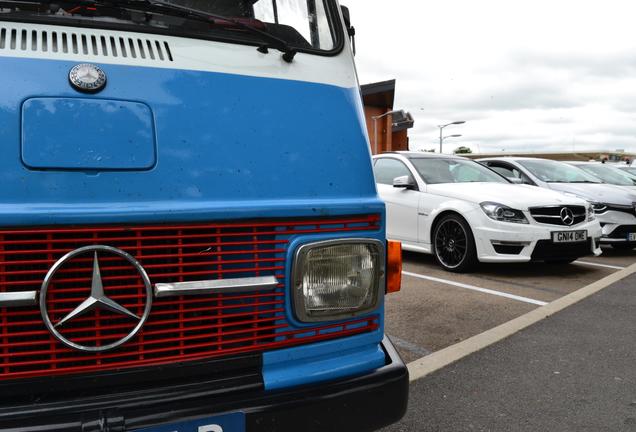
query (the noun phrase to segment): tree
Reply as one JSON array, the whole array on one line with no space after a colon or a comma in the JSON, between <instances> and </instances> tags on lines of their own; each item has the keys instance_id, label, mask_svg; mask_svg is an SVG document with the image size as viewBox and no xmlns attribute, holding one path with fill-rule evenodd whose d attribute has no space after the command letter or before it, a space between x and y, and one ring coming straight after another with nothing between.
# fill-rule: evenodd
<instances>
[{"instance_id":1,"label":"tree","mask_svg":"<svg viewBox=\"0 0 636 432\"><path fill-rule=\"evenodd\" d=\"M471 154L472 152L472 150L468 147L464 146L460 146L454 150L454 154Z\"/></svg>"}]
</instances>

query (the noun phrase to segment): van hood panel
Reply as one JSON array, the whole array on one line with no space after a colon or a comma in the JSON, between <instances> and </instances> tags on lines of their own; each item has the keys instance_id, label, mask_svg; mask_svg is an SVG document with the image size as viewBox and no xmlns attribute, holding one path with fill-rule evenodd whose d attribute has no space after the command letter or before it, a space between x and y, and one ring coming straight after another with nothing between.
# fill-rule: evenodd
<instances>
[{"instance_id":1,"label":"van hood panel","mask_svg":"<svg viewBox=\"0 0 636 432\"><path fill-rule=\"evenodd\" d=\"M359 91L323 84L217 73L118 65L99 65L109 78L106 88L98 94L78 93L68 82L68 71L78 63L65 61L0 57L0 76L4 92L0 100L0 181L6 187L0 188L0 224L11 224L8 214L23 214L22 224L44 209L47 216L34 217L33 222L58 222L77 219L78 214L95 221L105 208L122 216L131 214L125 207L135 208L137 217L158 212L163 214L211 211L206 217L224 218L243 213L248 217L258 214L255 208L294 207L301 213L329 213L329 202L339 203L344 208L356 207L350 203L362 202L381 209L375 189ZM73 151L73 143L55 147L54 139L47 138L46 143L59 151L54 154L38 148L33 136L47 137L46 124L82 130L82 135L70 133L62 136L90 136L85 125L78 124L69 109L48 114L39 131L36 117L29 119L28 153L37 164L25 163L23 155L24 138L21 134L21 115L25 101L48 98L66 101L118 101L140 107L144 117L134 123L136 128L149 125L147 131L116 130L117 113L98 112L104 118L91 117L97 142L89 142L110 158L109 162L64 155L58 150ZM142 151L126 145L130 136L144 138ZM100 141L100 120L109 135Z\"/></svg>"}]
</instances>

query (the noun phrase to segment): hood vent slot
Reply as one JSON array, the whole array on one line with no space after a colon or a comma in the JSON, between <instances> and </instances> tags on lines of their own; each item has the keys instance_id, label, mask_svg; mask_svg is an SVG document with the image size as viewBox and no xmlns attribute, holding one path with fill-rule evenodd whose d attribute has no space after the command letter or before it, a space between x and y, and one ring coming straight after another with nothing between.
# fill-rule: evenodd
<instances>
[{"instance_id":1,"label":"hood vent slot","mask_svg":"<svg viewBox=\"0 0 636 432\"><path fill-rule=\"evenodd\" d=\"M5 27L0 27L0 51L16 51L61 54L72 54L96 57L130 58L154 62L172 62L173 58L169 44L165 41L152 38L126 37L121 36L93 34L74 31L62 31L30 30Z\"/></svg>"}]
</instances>

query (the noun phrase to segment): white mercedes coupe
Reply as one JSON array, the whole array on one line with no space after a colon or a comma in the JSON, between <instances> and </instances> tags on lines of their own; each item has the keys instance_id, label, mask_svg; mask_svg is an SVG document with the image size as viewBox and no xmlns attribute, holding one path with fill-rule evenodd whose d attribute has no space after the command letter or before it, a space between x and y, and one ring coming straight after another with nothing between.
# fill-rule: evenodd
<instances>
[{"instance_id":1,"label":"white mercedes coupe","mask_svg":"<svg viewBox=\"0 0 636 432\"><path fill-rule=\"evenodd\" d=\"M379 194L386 204L387 218L387 237L401 242L404 250L433 254L440 265L448 271L459 272L471 271L478 262L519 262L538 261L569 263L580 257L591 254L600 255L599 240L601 236L601 228L589 203L579 198L567 196L559 192L513 183L490 169L476 162L456 156L409 152L396 152L374 156L374 171Z\"/></svg>"}]
</instances>

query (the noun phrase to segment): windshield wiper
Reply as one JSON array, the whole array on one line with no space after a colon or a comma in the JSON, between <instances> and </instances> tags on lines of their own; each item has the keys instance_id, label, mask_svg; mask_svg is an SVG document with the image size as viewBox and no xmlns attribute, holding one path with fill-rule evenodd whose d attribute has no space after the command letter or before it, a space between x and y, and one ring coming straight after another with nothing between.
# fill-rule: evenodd
<instances>
[{"instance_id":1,"label":"windshield wiper","mask_svg":"<svg viewBox=\"0 0 636 432\"><path fill-rule=\"evenodd\" d=\"M282 57L286 62L291 63L298 51L291 47L288 42L269 32L261 29L235 18L212 13L159 0L41 0L39 1L31 1L15 2L18 3L34 4L41 3L52 5L66 5L71 4L79 6L100 6L110 8L126 9L141 12L147 12L156 13L164 15L175 16L207 23L213 25L217 25L221 22L229 23L241 29L260 37L266 43L258 47L258 52L267 53L269 48L276 49L283 53Z\"/></svg>"},{"instance_id":2,"label":"windshield wiper","mask_svg":"<svg viewBox=\"0 0 636 432\"><path fill-rule=\"evenodd\" d=\"M144 11L156 12L164 14L177 14L186 18L205 22L215 24L217 20L229 23L260 37L268 43L261 46L257 49L261 52L267 53L269 48L277 49L283 53L283 59L291 64L297 52L286 41L274 35L267 31L263 30L237 19L204 11L159 0L125 0L114 3L124 4L128 7L132 6Z\"/></svg>"},{"instance_id":3,"label":"windshield wiper","mask_svg":"<svg viewBox=\"0 0 636 432\"><path fill-rule=\"evenodd\" d=\"M216 20L228 22L255 35L259 36L268 43L258 48L259 52L267 53L269 48L277 49L283 53L283 58L286 62L291 63L297 53L285 40L280 38L265 30L260 29L235 18L229 17L175 4L169 2L158 0L124 0L120 3L133 6L144 5L139 9L148 11L169 14L177 13L186 18L202 21L214 24Z\"/></svg>"}]
</instances>

